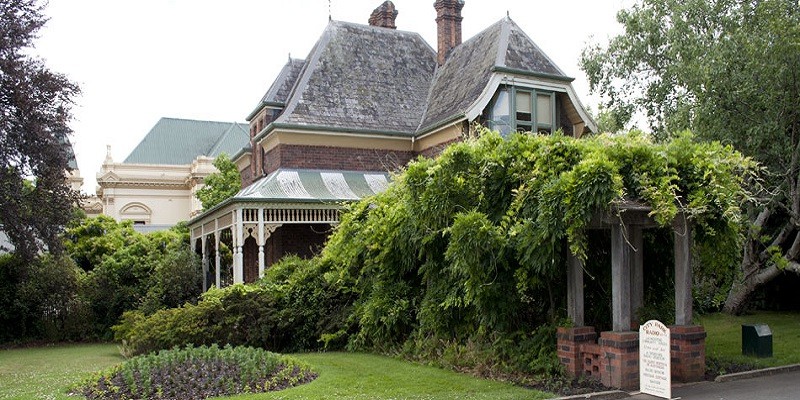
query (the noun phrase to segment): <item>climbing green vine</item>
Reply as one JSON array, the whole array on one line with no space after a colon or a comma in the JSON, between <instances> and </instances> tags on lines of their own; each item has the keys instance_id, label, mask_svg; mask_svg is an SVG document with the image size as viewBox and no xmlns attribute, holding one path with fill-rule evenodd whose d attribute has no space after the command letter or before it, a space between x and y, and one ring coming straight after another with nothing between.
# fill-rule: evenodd
<instances>
[{"instance_id":1,"label":"climbing green vine","mask_svg":"<svg viewBox=\"0 0 800 400\"><path fill-rule=\"evenodd\" d=\"M726 145L696 142L688 132L667 143L654 143L642 133L576 139L559 134L547 135L515 134L506 139L483 129L474 138L450 146L436 159L419 158L393 177L393 182L386 191L348 206L322 253L310 261L288 258L270 267L266 278L250 291L237 286L208 293L198 305L161 312L149 317L128 315L117 333L139 350L213 340L213 332L221 332L229 343L265 346L276 351L346 347L404 354L411 358L462 368L485 368L516 372L551 373L558 371L554 325L564 314L567 249L587 260L587 270L593 270L599 281L586 283L600 288L608 275L597 248L604 235L585 229L597 212L613 212L615 204L631 201L651 206L653 219L666 228L680 211L696 224L695 245L700 251L736 246L739 234L740 206L750 198L743 184L754 176L755 164ZM213 321L221 315L227 321L249 320L251 329L218 329L208 322L171 334L160 331L187 326L181 321ZM648 270L658 285L665 279L664 253L650 246ZM587 316L604 314L602 293L586 291L598 303L588 309ZM713 268L732 268L717 257L698 256L698 260L718 262ZM668 232L658 230L649 242L669 240Z\"/></svg>"},{"instance_id":2,"label":"climbing green vine","mask_svg":"<svg viewBox=\"0 0 800 400\"><path fill-rule=\"evenodd\" d=\"M352 206L321 256L356 284L358 294L352 321L357 327L353 343L359 346L383 346L402 343L412 332L459 337L482 333L525 329L546 317L531 315L528 321L516 317L522 312L530 314L530 308L553 309L548 292L563 279L566 248L585 259L587 250L587 225L597 212L611 212L614 205L632 201L652 207L651 215L662 227L668 227L680 211L696 224L698 241L736 242L738 238L742 203L750 199L744 183L754 176L755 164L728 146L717 143L698 143L688 131L665 143L654 143L642 132L577 139L557 134L548 136L520 134L505 140L494 132L480 131L475 139L452 145L437 160L421 159L410 164L387 192Z\"/></svg>"}]
</instances>

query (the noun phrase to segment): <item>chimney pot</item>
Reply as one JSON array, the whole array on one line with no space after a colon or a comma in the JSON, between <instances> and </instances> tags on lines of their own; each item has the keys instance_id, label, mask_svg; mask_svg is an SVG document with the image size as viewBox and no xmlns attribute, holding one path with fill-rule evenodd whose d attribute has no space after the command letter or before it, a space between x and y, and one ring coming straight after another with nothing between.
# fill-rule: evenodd
<instances>
[{"instance_id":1,"label":"chimney pot","mask_svg":"<svg viewBox=\"0 0 800 400\"><path fill-rule=\"evenodd\" d=\"M395 20L398 14L398 12L391 1L386 1L375 9L370 16L368 21L369 25L392 29L396 29Z\"/></svg>"},{"instance_id":2,"label":"chimney pot","mask_svg":"<svg viewBox=\"0 0 800 400\"><path fill-rule=\"evenodd\" d=\"M461 22L463 19L461 15L461 11L464 5L464 0L435 0L434 7L437 13L437 37L438 51L437 60L439 65L443 65L452 49L461 44L462 39L461 26Z\"/></svg>"}]
</instances>

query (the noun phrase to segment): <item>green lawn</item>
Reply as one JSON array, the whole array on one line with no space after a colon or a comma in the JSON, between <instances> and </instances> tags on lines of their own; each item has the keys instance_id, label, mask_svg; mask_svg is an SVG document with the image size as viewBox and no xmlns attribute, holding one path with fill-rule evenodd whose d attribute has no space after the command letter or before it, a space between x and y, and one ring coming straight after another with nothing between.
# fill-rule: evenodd
<instances>
[{"instance_id":1,"label":"green lawn","mask_svg":"<svg viewBox=\"0 0 800 400\"><path fill-rule=\"evenodd\" d=\"M282 391L265 394L232 397L232 399L314 399L326 398L349 399L538 399L552 397L543 393L503 383L479 379L433 367L419 365L381 356L366 354L342 353L311 353L292 355L312 365L319 374L319 378L309 384Z\"/></svg>"},{"instance_id":2,"label":"green lawn","mask_svg":"<svg viewBox=\"0 0 800 400\"><path fill-rule=\"evenodd\" d=\"M0 350L0 399L75 399L66 395L66 388L79 381L89 373L124 361L114 344L90 344L88 345L67 345L7 350Z\"/></svg>"},{"instance_id":3,"label":"green lawn","mask_svg":"<svg viewBox=\"0 0 800 400\"><path fill-rule=\"evenodd\" d=\"M279 392L233 397L237 399L310 399L328 398L353 399L542 399L550 396L540 392L502 383L480 379L432 367L418 365L386 357L366 354L342 353L309 353L293 355L309 364L319 373L319 377L309 384ZM75 399L64 394L67 388L91 372L106 368L123 361L114 344L98 344L94 345L73 345L7 350L0 350L0 399Z\"/></svg>"},{"instance_id":4,"label":"green lawn","mask_svg":"<svg viewBox=\"0 0 800 400\"><path fill-rule=\"evenodd\" d=\"M758 367L768 367L800 363L800 313L772 312L758 312L751 315L733 316L722 314L712 314L701 317L699 321L705 328L708 335L706 342L706 355L735 362L752 364ZM746 357L741 354L741 324L765 323L769 326L773 334L773 357L767 358Z\"/></svg>"}]
</instances>

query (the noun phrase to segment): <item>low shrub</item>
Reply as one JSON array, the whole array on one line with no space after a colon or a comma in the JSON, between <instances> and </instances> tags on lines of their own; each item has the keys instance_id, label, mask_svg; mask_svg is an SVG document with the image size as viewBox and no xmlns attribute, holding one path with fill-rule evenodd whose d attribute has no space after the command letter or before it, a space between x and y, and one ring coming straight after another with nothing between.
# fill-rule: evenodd
<instances>
[{"instance_id":1,"label":"low shrub","mask_svg":"<svg viewBox=\"0 0 800 400\"><path fill-rule=\"evenodd\" d=\"M254 346L282 352L317 349L323 346L330 350L341 349L347 341L343 340L320 341L321 335L343 330L349 314L348 300L344 286L331 284L324 279L318 263L296 257L289 257L270 268L265 279L256 284L246 285L234 285L221 289L212 289L203 294L200 301L195 304L187 303L180 307L156 311L150 315L138 310L125 312L118 325L112 327L115 339L123 344L123 353L130 355L144 354L153 351L191 344L198 345L224 344Z\"/></svg>"},{"instance_id":2,"label":"low shrub","mask_svg":"<svg viewBox=\"0 0 800 400\"><path fill-rule=\"evenodd\" d=\"M308 366L294 359L257 348L227 346L223 348L214 345L210 346L176 348L133 358L122 364L95 375L73 391L90 399L169 399L173 398L196 399L245 393L258 393L284 389L312 381L317 376Z\"/></svg>"}]
</instances>

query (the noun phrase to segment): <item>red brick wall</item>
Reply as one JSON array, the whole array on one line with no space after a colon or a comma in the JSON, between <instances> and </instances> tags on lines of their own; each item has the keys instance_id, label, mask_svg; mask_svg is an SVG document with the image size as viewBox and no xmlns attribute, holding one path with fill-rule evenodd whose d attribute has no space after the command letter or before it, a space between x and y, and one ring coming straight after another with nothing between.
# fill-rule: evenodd
<instances>
[{"instance_id":1,"label":"red brick wall","mask_svg":"<svg viewBox=\"0 0 800 400\"><path fill-rule=\"evenodd\" d=\"M245 187L249 185L253 182L253 177L252 170L251 166L249 166L244 169L240 171L240 175L242 183L242 187Z\"/></svg>"},{"instance_id":2,"label":"red brick wall","mask_svg":"<svg viewBox=\"0 0 800 400\"><path fill-rule=\"evenodd\" d=\"M349 148L322 146L294 145L279 144L265 155L266 174L280 168L317 169L352 170L361 171L386 171L395 170L407 164L414 156L414 152L408 151L399 151Z\"/></svg>"}]
</instances>

